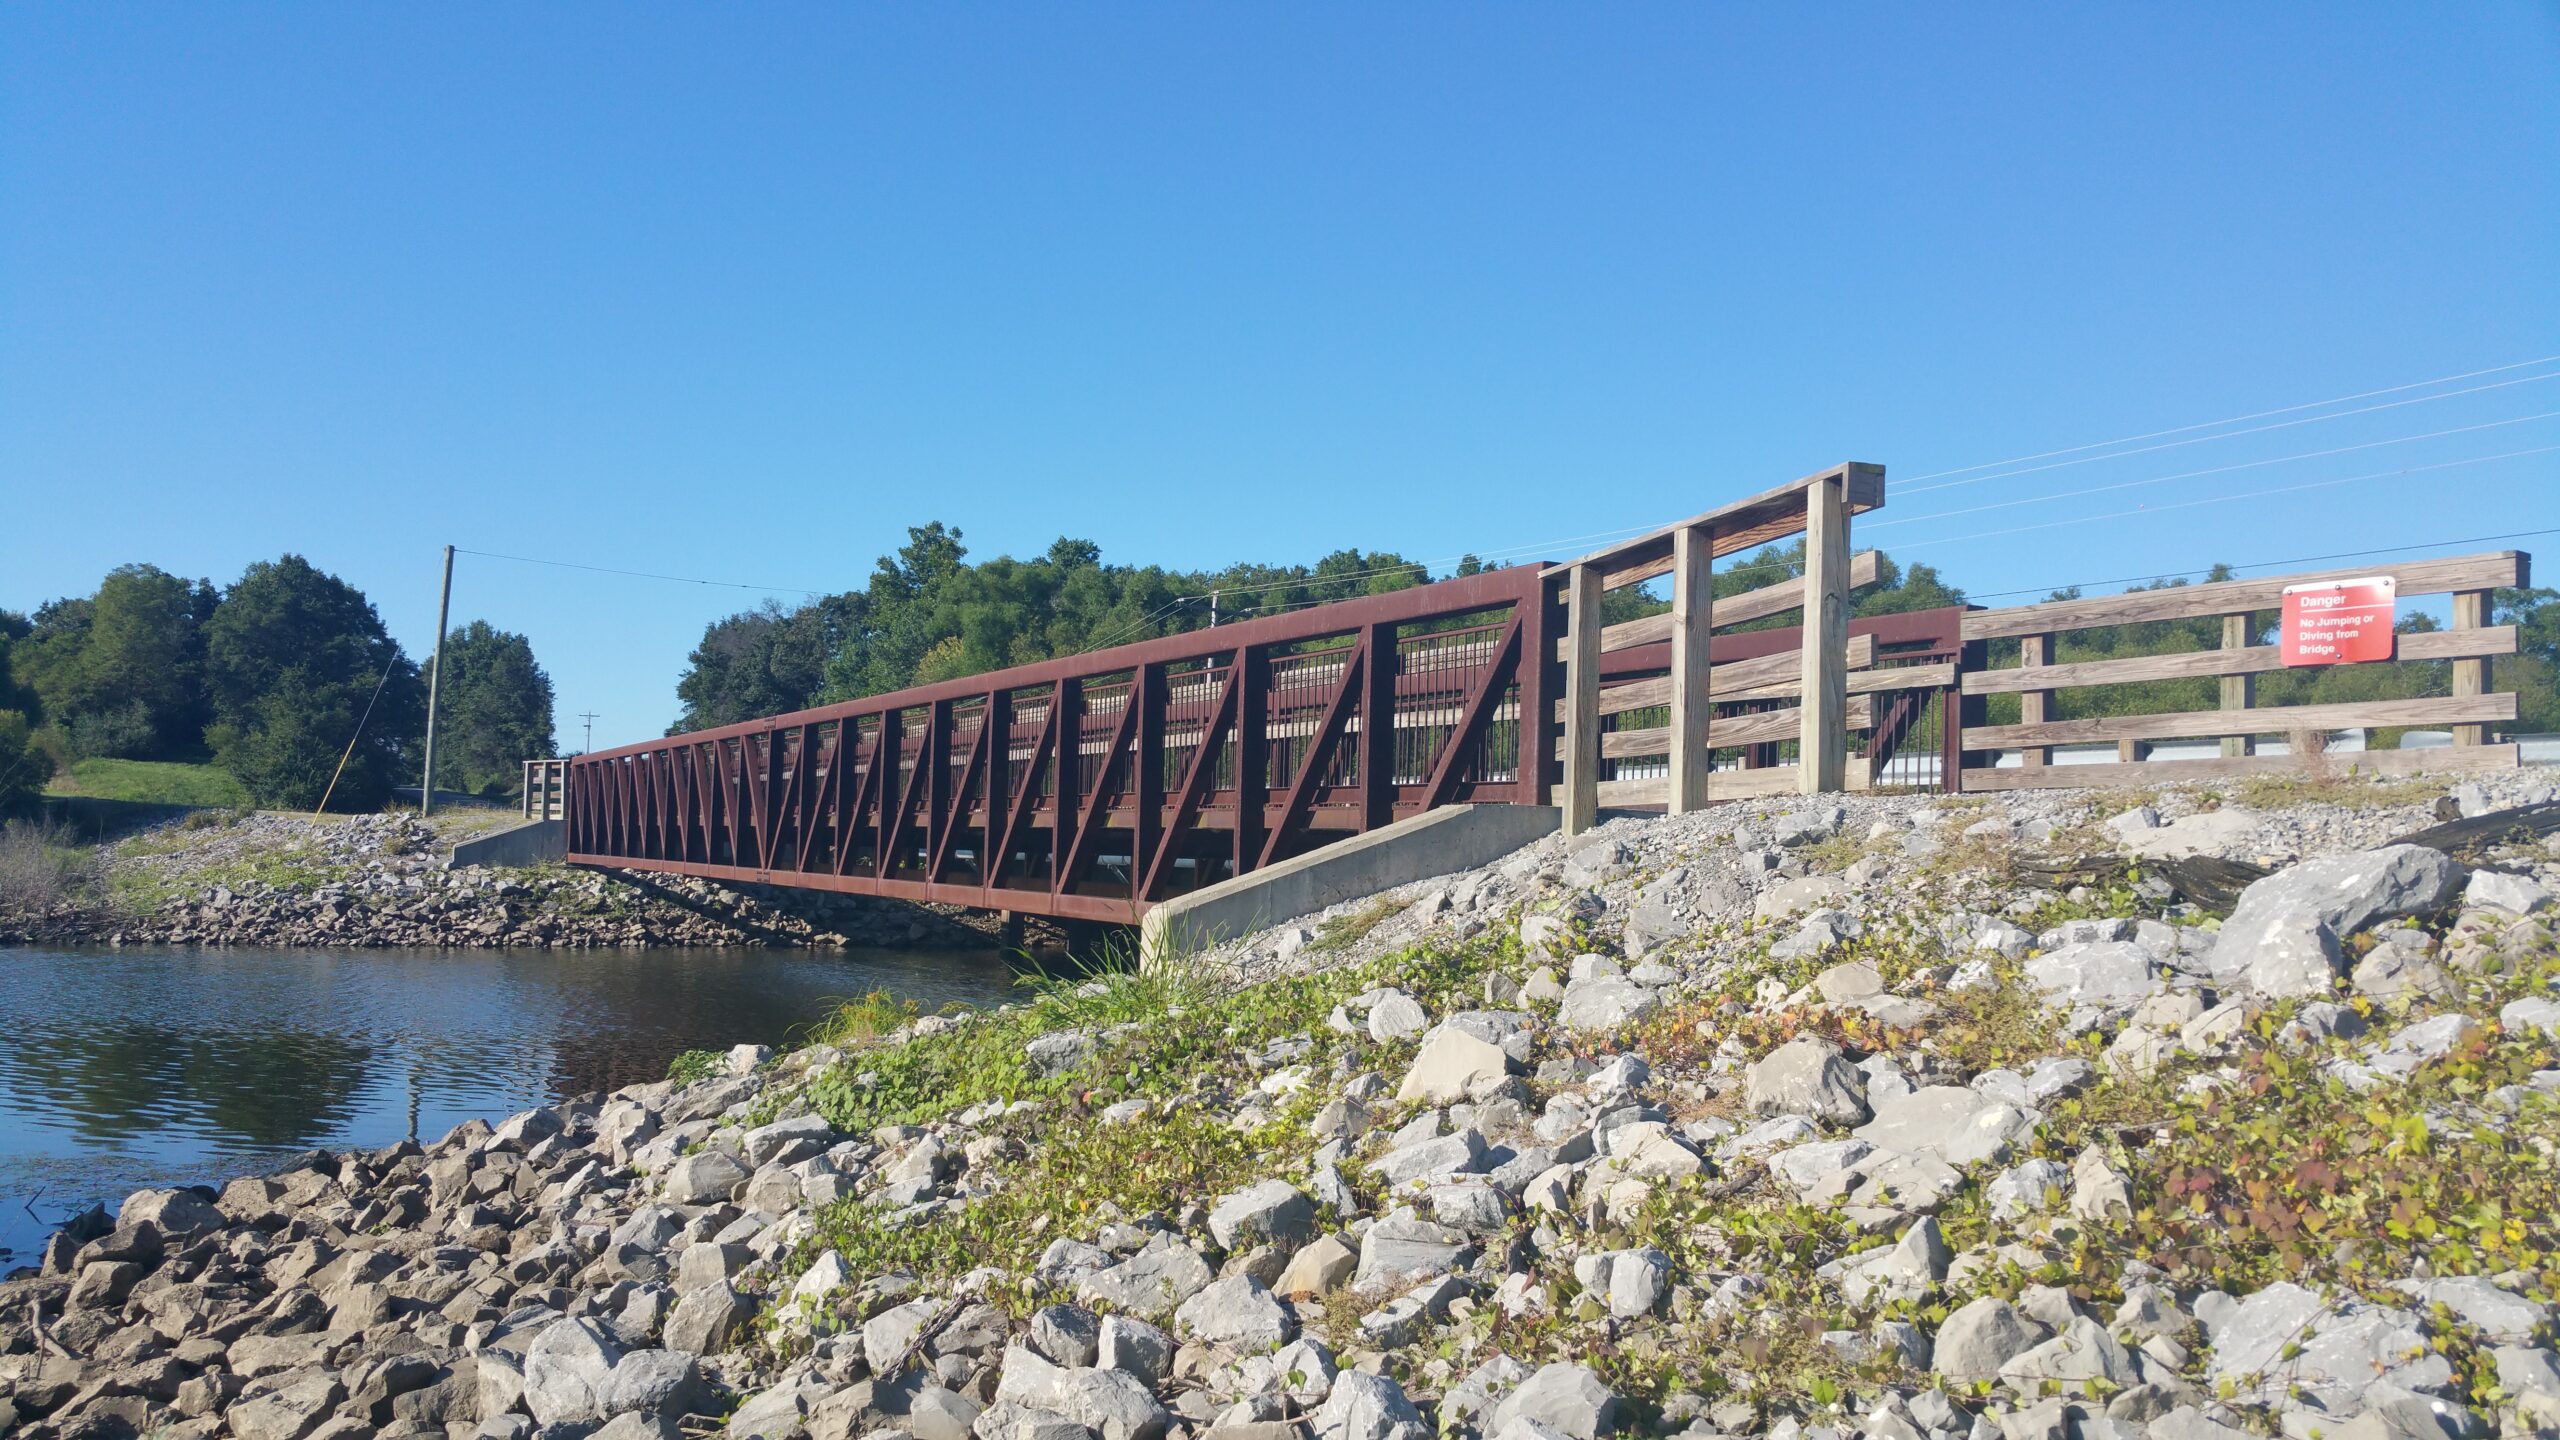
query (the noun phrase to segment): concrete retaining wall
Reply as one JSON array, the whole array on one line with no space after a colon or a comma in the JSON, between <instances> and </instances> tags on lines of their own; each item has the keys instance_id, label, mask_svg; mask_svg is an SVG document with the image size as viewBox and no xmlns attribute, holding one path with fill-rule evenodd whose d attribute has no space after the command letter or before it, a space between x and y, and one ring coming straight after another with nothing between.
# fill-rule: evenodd
<instances>
[{"instance_id":1,"label":"concrete retaining wall","mask_svg":"<svg viewBox=\"0 0 2560 1440\"><path fill-rule=\"evenodd\" d=\"M1556 831L1562 820L1558 807L1491 804L1444 807L1205 888L1155 907L1142 920L1142 950L1161 954L1168 939L1187 946L1212 944L1313 914L1332 905L1424 879L1482 866Z\"/></svg>"},{"instance_id":2,"label":"concrete retaining wall","mask_svg":"<svg viewBox=\"0 0 2560 1440\"><path fill-rule=\"evenodd\" d=\"M448 856L448 868L472 865L507 867L561 861L565 856L565 827L561 820L537 820L457 843Z\"/></svg>"}]
</instances>

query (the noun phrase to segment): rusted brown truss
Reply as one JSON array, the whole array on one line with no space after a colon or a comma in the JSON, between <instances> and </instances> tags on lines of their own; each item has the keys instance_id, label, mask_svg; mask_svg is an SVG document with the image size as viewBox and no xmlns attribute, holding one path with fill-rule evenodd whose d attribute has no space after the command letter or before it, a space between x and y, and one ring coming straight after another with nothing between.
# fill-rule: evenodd
<instances>
[{"instance_id":1,"label":"rusted brown truss","mask_svg":"<svg viewBox=\"0 0 2560 1440\"><path fill-rule=\"evenodd\" d=\"M569 762L566 819L570 862L925 900L1075 919L1127 921L1166 898L1446 803L1493 800L1544 804L1554 780L1552 707L1562 688L1554 653L1562 611L1535 567L1518 567L606 751Z\"/></svg>"}]
</instances>

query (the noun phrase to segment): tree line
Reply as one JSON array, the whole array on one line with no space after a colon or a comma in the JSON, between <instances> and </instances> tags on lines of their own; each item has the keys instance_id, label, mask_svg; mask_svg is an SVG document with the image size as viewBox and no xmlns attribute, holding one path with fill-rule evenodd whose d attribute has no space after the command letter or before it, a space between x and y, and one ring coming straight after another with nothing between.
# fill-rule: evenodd
<instances>
[{"instance_id":1,"label":"tree line","mask_svg":"<svg viewBox=\"0 0 2560 1440\"><path fill-rule=\"evenodd\" d=\"M711 622L677 681L680 714L667 733L675 734L1203 628L1213 619L1240 620L1480 573L1488 566L1464 556L1442 576L1392 551L1338 550L1311 564L1240 563L1213 571L1106 563L1091 540L1061 538L1035 558L970 561L961 530L938 522L909 529L907 544L879 559L866 586L788 607L772 602ZM1963 597L1926 564L1904 568L1885 559L1876 585L1859 592L1858 613L1875 614L1962 603ZM1802 546L1769 548L1714 575L1716 593L1725 596L1775 583L1802 569ZM1665 603L1634 587L1608 593L1603 617L1611 623L1661 610ZM1783 615L1757 625L1794 623Z\"/></svg>"},{"instance_id":2,"label":"tree line","mask_svg":"<svg viewBox=\"0 0 2560 1440\"><path fill-rule=\"evenodd\" d=\"M676 685L682 711L667 733L681 733L1205 627L1215 614L1236 619L1429 583L1429 568L1390 551L1339 550L1310 565L1238 564L1214 571L1108 564L1093 541L1061 538L1036 558L970 561L959 529L936 523L909 529L908 543L879 561L865 586L786 607L776 601L711 622ZM2560 731L2560 590L2501 590L2493 597L2493 622L2520 626L2520 654L2492 661L2492 687L2518 692L2520 732ZM2400 662L2269 673L2257 678L2258 703L2269 706L2446 694L2450 662ZM2222 643L2218 618L2109 626L2063 636L2055 661L2066 662L2211 649ZM2063 691L2055 696L2055 718L2211 709L2219 704L2216 681L2190 679ZM1965 593L1928 564L1902 565L1880 554L1877 583L1857 592L1853 611L1867 616L1965 604ZM1719 597L1756 589L1803 572L1802 540L1725 563L1713 576ZM1660 597L1631 586L1607 593L1602 619L1612 624L1667 608ZM1991 723L2015 722L2017 696L1990 696ZM2252 619L2253 643L2273 643L2276 615L2271 611ZM2016 665L2019 645L2013 639L1990 646L1990 665ZM1736 629L1794 626L1800 614L1789 611ZM2399 623L2404 632L2436 628L2430 616L2412 613ZM1486 567L1470 556L1448 576L1474 574ZM2226 565L2205 575L2207 582L2234 578ZM2077 588L2054 591L2047 599L2080 599ZM2183 578L2139 588L2186 586Z\"/></svg>"},{"instance_id":3,"label":"tree line","mask_svg":"<svg viewBox=\"0 0 2560 1440\"><path fill-rule=\"evenodd\" d=\"M112 570L92 594L51 600L28 615L0 610L0 809L25 805L59 770L91 757L210 763L231 774L258 805L311 809L327 791L330 809L379 809L395 786L417 780L426 684L362 591L295 554L253 563L228 588L136 563ZM522 759L552 754L553 690L526 637L474 620L447 635L439 700L437 786L493 795L516 788Z\"/></svg>"}]
</instances>

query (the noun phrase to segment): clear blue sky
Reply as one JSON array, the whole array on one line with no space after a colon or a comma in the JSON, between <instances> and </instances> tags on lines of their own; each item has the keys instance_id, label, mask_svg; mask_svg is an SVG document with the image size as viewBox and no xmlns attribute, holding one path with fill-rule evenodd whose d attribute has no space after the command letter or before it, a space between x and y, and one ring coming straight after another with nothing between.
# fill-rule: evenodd
<instances>
[{"instance_id":1,"label":"clear blue sky","mask_svg":"<svg viewBox=\"0 0 2560 1440\"><path fill-rule=\"evenodd\" d=\"M414 654L430 642L440 544L797 587L852 587L912 523L955 522L976 554L1027 553L1071 532L1125 561L1304 560L1349 543L1434 559L1652 523L1848 458L1883 462L1894 479L2560 353L2560 10L2548 5L1833 7L1265 6L84 6L0 10L0 606L25 609L134 559L220 580L290 549L364 587ZM1971 541L1978 532L2560 444L2560 418L1931 521L1950 510L2560 410L2557 379L2179 449L1896 497L1863 536L1983 592L2560 525L2560 453ZM703 623L755 596L464 558L455 614L523 630L601 746L657 733Z\"/></svg>"}]
</instances>

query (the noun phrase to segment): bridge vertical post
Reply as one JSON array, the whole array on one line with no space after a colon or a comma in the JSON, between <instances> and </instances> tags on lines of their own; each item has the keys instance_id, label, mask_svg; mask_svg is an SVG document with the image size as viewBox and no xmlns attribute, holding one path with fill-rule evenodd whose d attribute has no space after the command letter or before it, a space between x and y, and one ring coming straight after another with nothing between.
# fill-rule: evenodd
<instances>
[{"instance_id":1,"label":"bridge vertical post","mask_svg":"<svg viewBox=\"0 0 2560 1440\"><path fill-rule=\"evenodd\" d=\"M1161 662L1140 663L1133 676L1129 703L1136 706L1129 791L1134 803L1129 874L1133 900L1145 900L1141 890L1163 839L1162 812L1165 796L1164 776L1168 694L1165 668Z\"/></svg>"},{"instance_id":2,"label":"bridge vertical post","mask_svg":"<svg viewBox=\"0 0 2560 1440\"><path fill-rule=\"evenodd\" d=\"M1556 651L1566 631L1558 586L1541 580L1517 603L1524 607L1522 652L1518 674L1519 719L1517 725L1517 803L1542 806L1552 802L1556 770L1555 753L1561 729L1555 714L1563 693L1564 666Z\"/></svg>"},{"instance_id":3,"label":"bridge vertical post","mask_svg":"<svg viewBox=\"0 0 2560 1440\"><path fill-rule=\"evenodd\" d=\"M1012 690L1001 687L988 691L982 713L987 757L983 794L985 819L979 846L980 886L993 887L1001 878L1011 856L996 853L1003 839L1012 796L1010 765L1013 723Z\"/></svg>"},{"instance_id":4,"label":"bridge vertical post","mask_svg":"<svg viewBox=\"0 0 2560 1440\"><path fill-rule=\"evenodd\" d=\"M954 729L953 702L946 698L930 703L926 735L919 748L918 764L930 766L926 786L927 822L925 828L926 882L938 880L931 858L941 854L947 831L958 822L952 812L955 800L949 755Z\"/></svg>"},{"instance_id":5,"label":"bridge vertical post","mask_svg":"<svg viewBox=\"0 0 2560 1440\"><path fill-rule=\"evenodd\" d=\"M1056 743L1054 769L1055 811L1052 830L1051 890L1054 895L1066 892L1071 878L1067 873L1081 808L1081 736L1083 705L1082 680L1070 678L1057 681L1051 700L1056 721Z\"/></svg>"},{"instance_id":6,"label":"bridge vertical post","mask_svg":"<svg viewBox=\"0 0 2560 1440\"><path fill-rule=\"evenodd\" d=\"M1668 813L1676 815L1703 810L1708 804L1712 754L1710 746L1713 534L1705 527L1687 526L1674 535Z\"/></svg>"},{"instance_id":7,"label":"bridge vertical post","mask_svg":"<svg viewBox=\"0 0 2560 1440\"><path fill-rule=\"evenodd\" d=\"M1806 490L1805 569L1802 643L1799 753L1800 793L1828 793L1843 789L1846 777L1847 657L1849 542L1846 502L1846 470L1819 477Z\"/></svg>"},{"instance_id":8,"label":"bridge vertical post","mask_svg":"<svg viewBox=\"0 0 2560 1440\"><path fill-rule=\"evenodd\" d=\"M1240 668L1234 791L1235 818L1231 829L1233 875L1244 875L1256 865L1263 841L1269 791L1270 659L1261 646L1239 645L1232 663Z\"/></svg>"},{"instance_id":9,"label":"bridge vertical post","mask_svg":"<svg viewBox=\"0 0 2560 1440\"><path fill-rule=\"evenodd\" d=\"M1397 667L1397 627L1391 623L1376 623L1365 627L1363 645L1364 660L1359 769L1363 802L1363 830L1376 830L1393 822L1396 790L1394 711Z\"/></svg>"},{"instance_id":10,"label":"bridge vertical post","mask_svg":"<svg viewBox=\"0 0 2560 1440\"><path fill-rule=\"evenodd\" d=\"M1562 828L1567 835L1582 833L1597 824L1601 742L1599 700L1601 666L1603 573L1594 565L1574 565L1567 574L1567 629L1571 653L1566 672L1566 718L1564 728L1564 788Z\"/></svg>"},{"instance_id":11,"label":"bridge vertical post","mask_svg":"<svg viewBox=\"0 0 2560 1440\"><path fill-rule=\"evenodd\" d=\"M879 798L875 824L874 872L878 878L889 878L897 867L893 848L904 791L898 772L904 741L904 713L894 706L882 710L873 766L880 778L874 788Z\"/></svg>"}]
</instances>

